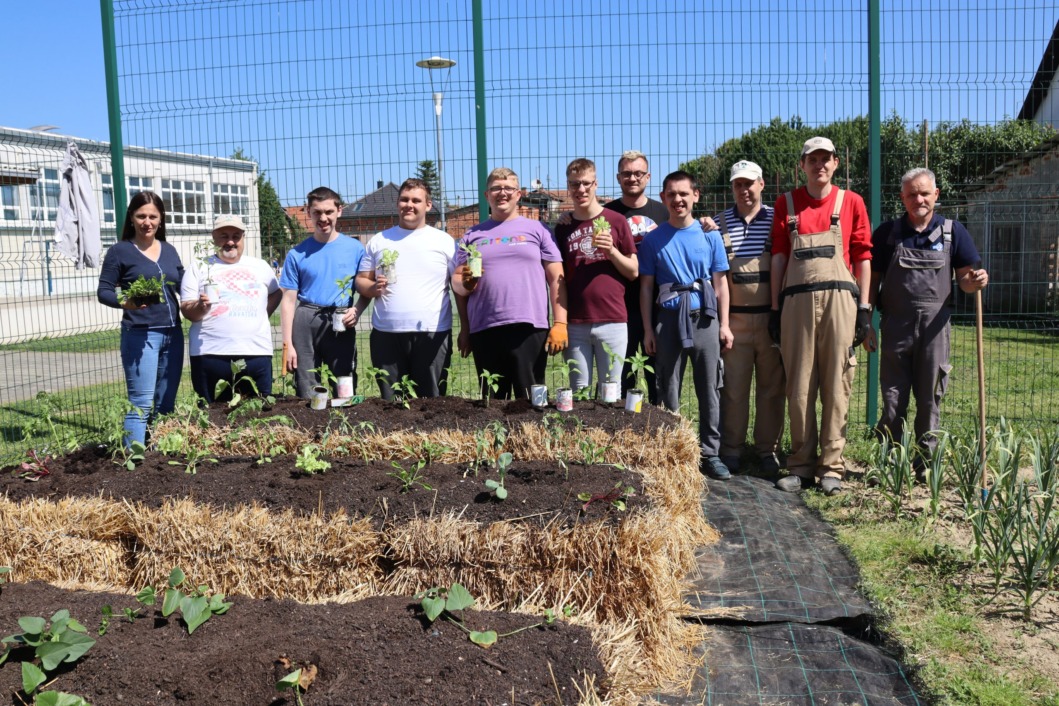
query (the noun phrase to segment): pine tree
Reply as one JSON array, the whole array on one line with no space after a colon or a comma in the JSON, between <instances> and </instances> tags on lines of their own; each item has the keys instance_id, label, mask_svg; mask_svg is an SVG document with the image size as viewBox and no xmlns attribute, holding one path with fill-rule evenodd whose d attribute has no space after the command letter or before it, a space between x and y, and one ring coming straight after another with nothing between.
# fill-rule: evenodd
<instances>
[{"instance_id":1,"label":"pine tree","mask_svg":"<svg viewBox=\"0 0 1059 706\"><path fill-rule=\"evenodd\" d=\"M440 193L440 181L434 160L424 160L419 162L417 169L416 177L424 181L429 185L435 201Z\"/></svg>"}]
</instances>

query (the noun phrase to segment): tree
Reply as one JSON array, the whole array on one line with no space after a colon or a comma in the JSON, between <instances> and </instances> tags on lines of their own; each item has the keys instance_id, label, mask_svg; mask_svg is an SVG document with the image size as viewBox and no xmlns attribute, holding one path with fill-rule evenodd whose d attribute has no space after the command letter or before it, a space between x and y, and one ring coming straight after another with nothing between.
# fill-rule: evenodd
<instances>
[{"instance_id":1,"label":"tree","mask_svg":"<svg viewBox=\"0 0 1059 706\"><path fill-rule=\"evenodd\" d=\"M419 162L415 176L428 184L431 190L432 195L436 200L441 194L440 180L434 160L424 160Z\"/></svg>"},{"instance_id":2,"label":"tree","mask_svg":"<svg viewBox=\"0 0 1059 706\"><path fill-rule=\"evenodd\" d=\"M282 263L286 253L295 243L299 242L304 231L299 224L289 219L280 202L277 194L264 169L260 169L256 181L258 196L258 223L261 235L261 245L262 257L268 260L275 259ZM246 155L240 146L230 155L233 160L254 161L252 157Z\"/></svg>"},{"instance_id":3,"label":"tree","mask_svg":"<svg viewBox=\"0 0 1059 706\"><path fill-rule=\"evenodd\" d=\"M936 124L925 140L919 125L913 126L894 112L881 122L881 211L885 218L903 212L899 197L901 176L909 169L919 166L929 157L929 166L935 172L945 207L965 202L963 194L968 186L979 181L1001 164L1029 150L1057 133L1053 128L1030 121L1005 120L993 125L979 125L966 121ZM805 125L797 115L786 121L778 117L720 145L711 153L693 159L680 166L696 177L704 196L701 203L704 212L714 213L730 202L729 167L741 159L753 160L762 167L765 183L764 200L770 204L784 192L803 183L804 179L797 167L802 145L806 139L815 135L827 136L836 144L841 162L834 182L859 193L870 203L871 193L868 178L868 117L860 116L815 127Z\"/></svg>"}]
</instances>

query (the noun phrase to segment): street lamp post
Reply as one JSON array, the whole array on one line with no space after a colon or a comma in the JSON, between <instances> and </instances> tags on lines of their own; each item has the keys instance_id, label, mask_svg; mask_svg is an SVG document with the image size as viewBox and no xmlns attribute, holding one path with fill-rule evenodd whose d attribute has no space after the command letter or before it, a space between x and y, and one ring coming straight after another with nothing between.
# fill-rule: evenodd
<instances>
[{"instance_id":1,"label":"street lamp post","mask_svg":"<svg viewBox=\"0 0 1059 706\"><path fill-rule=\"evenodd\" d=\"M441 90L434 91L433 76L433 71L440 69L450 69L457 63L453 60L436 55L416 62L417 67L427 69L430 77L436 120L436 132L437 166L439 192L436 197L439 209L441 230L447 232L444 193L444 183L442 159L442 135L441 131L443 91L448 79L448 72L441 86Z\"/></svg>"}]
</instances>

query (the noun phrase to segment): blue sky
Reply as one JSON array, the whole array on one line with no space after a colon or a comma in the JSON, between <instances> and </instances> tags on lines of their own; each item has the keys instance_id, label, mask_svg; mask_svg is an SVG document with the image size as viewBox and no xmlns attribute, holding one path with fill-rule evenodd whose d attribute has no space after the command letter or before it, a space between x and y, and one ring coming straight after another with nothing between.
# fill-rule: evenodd
<instances>
[{"instance_id":1,"label":"blue sky","mask_svg":"<svg viewBox=\"0 0 1059 706\"><path fill-rule=\"evenodd\" d=\"M427 71L414 67L415 60L438 53L458 60L445 85L444 138L447 198L467 203L475 197L475 120L470 0L392 0L353 3L325 0L184 2L180 0L119 0L116 4L125 143L224 156L241 147L263 164L285 203L293 203L315 185L330 184L350 199L364 195L380 180L398 182L412 174L419 159L435 159L434 122ZM558 188L568 159L588 155L600 164L601 192L615 193L612 177L620 151L636 147L650 154L656 182L679 163L772 118L798 115L810 125L867 112L867 31L864 11L839 0L781 5L767 1L635 0L516 3L485 0L485 51L490 167L502 164ZM882 2L883 107L916 122L967 119L989 123L1017 113L1059 12L1055 6L947 0L893 0ZM93 0L5 2L5 55L19 58L7 99L0 104L0 125L25 128L40 124L58 125L62 134L108 140L99 4Z\"/></svg>"}]
</instances>

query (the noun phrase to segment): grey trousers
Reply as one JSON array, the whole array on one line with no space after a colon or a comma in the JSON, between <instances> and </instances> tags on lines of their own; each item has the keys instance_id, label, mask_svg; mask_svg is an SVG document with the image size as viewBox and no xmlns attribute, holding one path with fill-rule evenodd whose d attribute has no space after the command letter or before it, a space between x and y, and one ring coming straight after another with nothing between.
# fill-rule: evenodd
<instances>
[{"instance_id":1,"label":"grey trousers","mask_svg":"<svg viewBox=\"0 0 1059 706\"><path fill-rule=\"evenodd\" d=\"M414 391L417 397L436 397L447 392L447 373L451 360L451 331L427 332L387 332L373 329L370 334L369 343L372 365L389 373L378 380L381 397L387 401L393 398L392 383L400 381L406 374L415 384Z\"/></svg>"},{"instance_id":2,"label":"grey trousers","mask_svg":"<svg viewBox=\"0 0 1059 706\"><path fill-rule=\"evenodd\" d=\"M318 377L310 370L325 362L335 376L353 375L354 391L357 385L356 364L356 332L352 327L341 333L332 331L331 316L334 307L322 308L300 302L295 311L292 327L292 341L298 360L298 367L294 370L298 398L310 398L312 387L318 383Z\"/></svg>"},{"instance_id":3,"label":"grey trousers","mask_svg":"<svg viewBox=\"0 0 1059 706\"><path fill-rule=\"evenodd\" d=\"M655 329L656 343L656 373L660 401L665 408L679 413L679 401L686 361L691 360L694 387L698 403L700 448L702 456L718 456L720 448L720 390L723 385L723 363L720 356L719 328L715 319L700 316L694 321L693 338L693 348L686 350L682 348L678 326L678 314L675 310L657 309Z\"/></svg>"}]
</instances>

